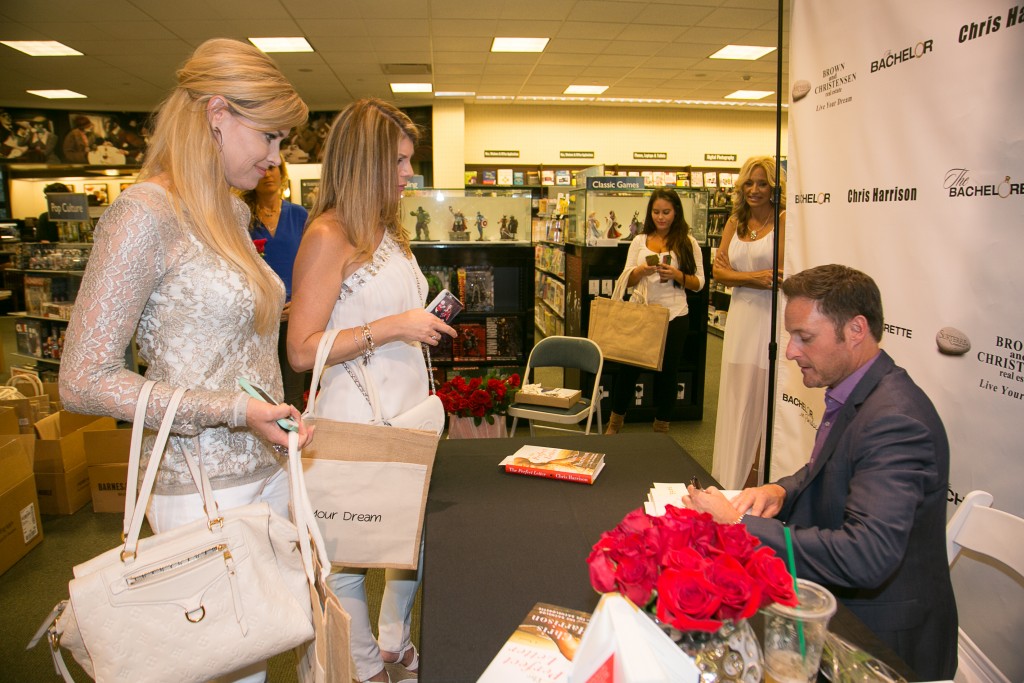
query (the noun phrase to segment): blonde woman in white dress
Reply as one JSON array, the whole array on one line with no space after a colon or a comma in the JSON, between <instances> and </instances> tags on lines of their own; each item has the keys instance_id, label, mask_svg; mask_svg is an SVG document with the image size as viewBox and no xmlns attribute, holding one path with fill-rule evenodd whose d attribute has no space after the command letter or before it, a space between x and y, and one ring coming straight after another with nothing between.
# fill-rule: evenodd
<instances>
[{"instance_id":1,"label":"blonde woman in white dress","mask_svg":"<svg viewBox=\"0 0 1024 683\"><path fill-rule=\"evenodd\" d=\"M779 240L779 264L783 262L785 215L785 178L781 177L779 226L775 226L775 160L770 157L752 157L743 164L735 187L733 211L725 227L722 240L713 264L714 280L732 288L724 339L712 474L725 489L739 489L759 483L756 477L764 456L767 404L768 346L770 341L773 251L775 240Z\"/></svg>"}]
</instances>

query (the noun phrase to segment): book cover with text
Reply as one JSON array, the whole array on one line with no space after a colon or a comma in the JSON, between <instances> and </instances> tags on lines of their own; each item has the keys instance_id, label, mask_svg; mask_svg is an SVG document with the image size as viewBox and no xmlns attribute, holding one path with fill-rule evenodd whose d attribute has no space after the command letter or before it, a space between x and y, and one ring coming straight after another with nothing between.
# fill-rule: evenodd
<instances>
[{"instance_id":1,"label":"book cover with text","mask_svg":"<svg viewBox=\"0 0 1024 683\"><path fill-rule=\"evenodd\" d=\"M604 467L604 454L576 450L526 445L521 447L517 452L503 459L499 464L507 473L564 480L592 485Z\"/></svg>"},{"instance_id":2,"label":"book cover with text","mask_svg":"<svg viewBox=\"0 0 1024 683\"><path fill-rule=\"evenodd\" d=\"M591 617L589 613L543 603L537 603L505 643L476 683L510 683L527 681L531 683L561 683L567 681L576 650Z\"/></svg>"}]
</instances>

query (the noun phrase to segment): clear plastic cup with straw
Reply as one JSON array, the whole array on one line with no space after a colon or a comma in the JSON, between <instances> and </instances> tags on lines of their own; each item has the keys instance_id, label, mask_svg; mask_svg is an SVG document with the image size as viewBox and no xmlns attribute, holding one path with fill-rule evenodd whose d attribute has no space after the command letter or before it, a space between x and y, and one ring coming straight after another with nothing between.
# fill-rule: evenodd
<instances>
[{"instance_id":1,"label":"clear plastic cup with straw","mask_svg":"<svg viewBox=\"0 0 1024 683\"><path fill-rule=\"evenodd\" d=\"M824 587L804 579L796 579L798 604L792 607L776 604L771 605L765 609L764 655L765 656L765 683L805 683L816 680L828 624L836 609L836 598Z\"/></svg>"}]
</instances>

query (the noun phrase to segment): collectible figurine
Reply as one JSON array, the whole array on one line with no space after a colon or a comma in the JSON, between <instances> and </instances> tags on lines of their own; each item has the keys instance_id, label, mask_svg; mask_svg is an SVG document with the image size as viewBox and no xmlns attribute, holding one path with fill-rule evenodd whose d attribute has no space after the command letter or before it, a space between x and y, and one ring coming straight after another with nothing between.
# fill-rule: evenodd
<instances>
[{"instance_id":1,"label":"collectible figurine","mask_svg":"<svg viewBox=\"0 0 1024 683\"><path fill-rule=\"evenodd\" d=\"M601 234L599 225L599 221L596 215L596 212L590 212L587 217L586 223L587 227L588 241L589 245L597 242L595 241L601 238Z\"/></svg>"},{"instance_id":2,"label":"collectible figurine","mask_svg":"<svg viewBox=\"0 0 1024 683\"><path fill-rule=\"evenodd\" d=\"M487 221L481 213L481 212L477 210L475 220L475 226L478 231L478 241L485 241L483 234L484 227L488 225Z\"/></svg>"},{"instance_id":3,"label":"collectible figurine","mask_svg":"<svg viewBox=\"0 0 1024 683\"><path fill-rule=\"evenodd\" d=\"M456 211L449 205L449 209L453 216L452 232L465 232L467 229L465 217L462 211Z\"/></svg>"},{"instance_id":4,"label":"collectible figurine","mask_svg":"<svg viewBox=\"0 0 1024 683\"><path fill-rule=\"evenodd\" d=\"M508 218L507 229L502 231L502 239L515 240L517 239L518 223L517 218L513 215Z\"/></svg>"},{"instance_id":5,"label":"collectible figurine","mask_svg":"<svg viewBox=\"0 0 1024 683\"><path fill-rule=\"evenodd\" d=\"M641 230L642 226L639 217L639 211L635 211L630 223L628 235L623 236L621 240L632 240Z\"/></svg>"},{"instance_id":6,"label":"collectible figurine","mask_svg":"<svg viewBox=\"0 0 1024 683\"><path fill-rule=\"evenodd\" d=\"M500 239L509 239L510 234L508 227L508 219L507 215L503 215L499 223L500 233Z\"/></svg>"},{"instance_id":7,"label":"collectible figurine","mask_svg":"<svg viewBox=\"0 0 1024 683\"><path fill-rule=\"evenodd\" d=\"M414 240L419 241L430 241L429 226L431 218L429 214L421 206L415 211L409 213L416 218L415 231L416 234Z\"/></svg>"},{"instance_id":8,"label":"collectible figurine","mask_svg":"<svg viewBox=\"0 0 1024 683\"><path fill-rule=\"evenodd\" d=\"M609 224L606 235L606 237L616 239L620 237L621 233L618 229L620 226L618 222L614 211L609 211L609 214L606 220Z\"/></svg>"}]
</instances>

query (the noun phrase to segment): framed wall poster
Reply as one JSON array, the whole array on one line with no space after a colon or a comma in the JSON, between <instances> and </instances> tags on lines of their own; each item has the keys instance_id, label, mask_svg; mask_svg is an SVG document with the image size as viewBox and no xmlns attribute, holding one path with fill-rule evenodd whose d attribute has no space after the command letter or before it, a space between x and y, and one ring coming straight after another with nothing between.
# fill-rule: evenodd
<instances>
[{"instance_id":1,"label":"framed wall poster","mask_svg":"<svg viewBox=\"0 0 1024 683\"><path fill-rule=\"evenodd\" d=\"M90 205L109 205L109 197L107 184L103 183L84 183L84 191L88 198Z\"/></svg>"},{"instance_id":2,"label":"framed wall poster","mask_svg":"<svg viewBox=\"0 0 1024 683\"><path fill-rule=\"evenodd\" d=\"M318 190L320 182L319 178L313 179L300 179L300 202L302 206L308 210L312 210Z\"/></svg>"}]
</instances>

